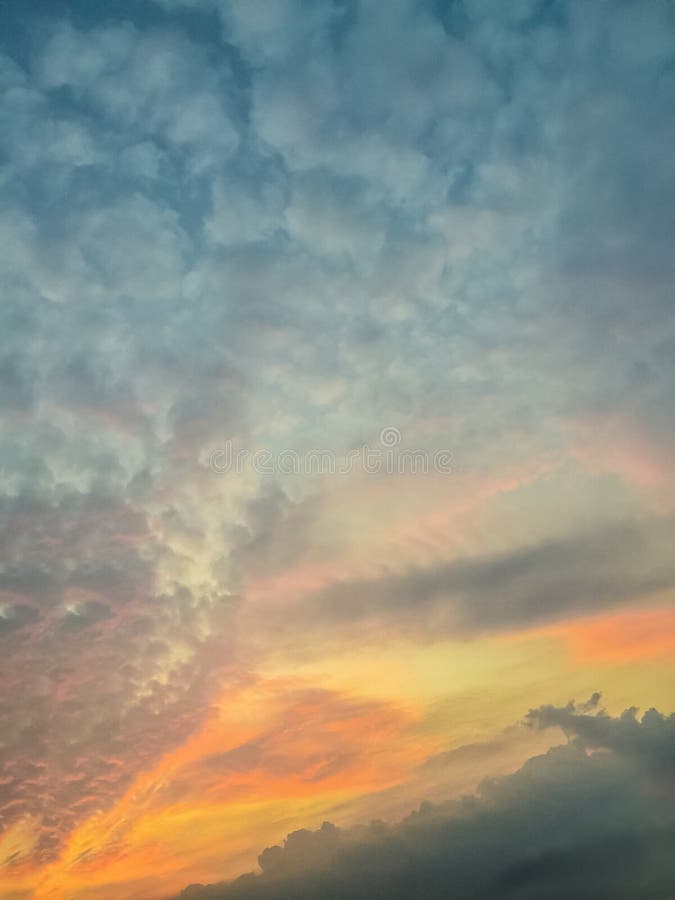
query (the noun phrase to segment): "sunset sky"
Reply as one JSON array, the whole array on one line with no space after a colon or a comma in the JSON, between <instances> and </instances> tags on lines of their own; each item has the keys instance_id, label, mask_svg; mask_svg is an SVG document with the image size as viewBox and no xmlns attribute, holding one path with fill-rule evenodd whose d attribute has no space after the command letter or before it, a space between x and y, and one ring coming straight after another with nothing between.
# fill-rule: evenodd
<instances>
[{"instance_id":1,"label":"sunset sky","mask_svg":"<svg viewBox=\"0 0 675 900\"><path fill-rule=\"evenodd\" d=\"M559 896L666 900L675 896L675 871L662 847L675 828L675 11L671 0L2 0L0 16L0 892L2 900L159 900L255 872L241 883L188 892L193 898L417 898L425 879L459 879L477 900L558 898L540 886L583 869L593 881Z\"/></svg>"}]
</instances>

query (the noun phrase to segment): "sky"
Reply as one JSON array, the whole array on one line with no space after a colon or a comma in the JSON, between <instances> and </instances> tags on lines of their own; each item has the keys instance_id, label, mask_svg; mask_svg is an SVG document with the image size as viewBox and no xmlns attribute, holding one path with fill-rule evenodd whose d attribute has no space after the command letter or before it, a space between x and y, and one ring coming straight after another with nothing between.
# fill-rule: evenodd
<instances>
[{"instance_id":1,"label":"sky","mask_svg":"<svg viewBox=\"0 0 675 900\"><path fill-rule=\"evenodd\" d=\"M675 252L675 6L665 0L3 0L0 16L0 896L6 900L142 900L232 898L551 900L671 900L675 884L670 848L675 834Z\"/></svg>"}]
</instances>

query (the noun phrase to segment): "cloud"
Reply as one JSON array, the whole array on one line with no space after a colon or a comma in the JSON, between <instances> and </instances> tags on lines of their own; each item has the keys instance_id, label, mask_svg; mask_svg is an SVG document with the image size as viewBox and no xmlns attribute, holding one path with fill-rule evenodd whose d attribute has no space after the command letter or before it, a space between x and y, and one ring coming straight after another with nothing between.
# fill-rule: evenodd
<instances>
[{"instance_id":1,"label":"cloud","mask_svg":"<svg viewBox=\"0 0 675 900\"><path fill-rule=\"evenodd\" d=\"M143 34L129 23L96 28L85 34L64 23L51 35L39 58L38 72L40 84L48 90L68 88L77 99L95 104L111 126L121 129L127 137L164 139L178 154L185 154L192 172L200 172L232 155L238 143L238 134L228 107L226 82L214 66L205 66L202 54L194 45L175 32Z\"/></svg>"},{"instance_id":2,"label":"cloud","mask_svg":"<svg viewBox=\"0 0 675 900\"><path fill-rule=\"evenodd\" d=\"M175 744L186 739L208 712L228 664L222 657L231 639L215 631L215 621L226 622L232 608L226 603L178 588L163 594L156 581L156 567L162 552L150 527L147 514L132 503L106 491L68 492L60 484L51 490L24 492L2 501L4 561L0 570L0 642L3 656L0 767L3 786L0 821L5 829L29 816L39 824L39 836L32 851L43 865L56 857L73 829L91 814L114 803L140 771Z\"/></svg>"},{"instance_id":3,"label":"cloud","mask_svg":"<svg viewBox=\"0 0 675 900\"><path fill-rule=\"evenodd\" d=\"M342 830L327 822L317 831L300 830L289 835L283 845L266 849L259 858L261 873L211 887L191 886L180 897L255 900L282 896L305 897L395 898L442 897L527 900L536 897L566 898L570 896L633 900L670 897L675 871L669 850L675 831L672 803L675 787L672 747L675 736L675 719L650 710L640 719L632 709L615 719L597 710L597 695L587 705L533 709L526 720L537 728L563 728L570 741L532 759L514 773L482 784L476 796L437 805L426 803L399 824L376 823Z\"/></svg>"},{"instance_id":4,"label":"cloud","mask_svg":"<svg viewBox=\"0 0 675 900\"><path fill-rule=\"evenodd\" d=\"M172 772L158 777L151 798L151 807L160 820L163 811L181 803L199 806L238 803L269 803L279 799L288 803L321 790L328 795L347 795L380 789L398 781L407 768L423 755L425 743L423 738L405 745L405 737L416 723L416 716L404 708L317 688L253 683L236 701L248 709L250 718L262 706L265 716L259 727L245 740L223 751L212 741ZM382 759L383 749L388 749L387 760ZM237 724L232 721L230 727L236 734ZM397 748L387 746L397 742L402 745Z\"/></svg>"},{"instance_id":5,"label":"cloud","mask_svg":"<svg viewBox=\"0 0 675 900\"><path fill-rule=\"evenodd\" d=\"M391 628L427 638L442 635L463 635L524 628L569 617L577 617L671 589L675 584L675 576L669 552L674 524L671 519L656 520L608 526L593 533L558 538L498 554L443 562L360 580L338 578L283 611L285 615L329 626L367 625L375 629L386 623Z\"/></svg>"},{"instance_id":6,"label":"cloud","mask_svg":"<svg viewBox=\"0 0 675 900\"><path fill-rule=\"evenodd\" d=\"M0 713L0 778L9 798L0 810L3 828L31 820L44 830L34 850L40 863L52 860L86 818L114 807L134 779L199 729L230 676L251 673L278 648L287 662L356 631L379 640L513 630L622 604L673 585L671 508L655 521L654 495L668 479L673 432L672 198L673 146L672 5L667 2L412 2L162 0L154 4L58 4L47 14L9 0L0 48L0 129L3 163L0 215L0 517L0 636L4 705ZM209 453L231 438L243 447L352 449L389 426L400 428L410 446L449 447L469 477L457 489L480 498L505 483L517 498L498 526L463 533L448 561L436 484L396 499L401 541L388 543L389 497L403 488L257 476L219 477L208 468ZM572 508L570 483L583 492L578 460L594 475L619 474L598 501ZM554 469L570 474L540 502L517 489ZM278 578L288 586L284 595L262 603L256 582ZM607 527L608 494L622 507ZM451 520L459 525L470 504L462 500ZM564 535L548 524L565 517Z\"/></svg>"},{"instance_id":7,"label":"cloud","mask_svg":"<svg viewBox=\"0 0 675 900\"><path fill-rule=\"evenodd\" d=\"M662 606L630 608L613 613L589 617L581 621L561 624L559 632L568 642L575 659L611 664L620 660L624 662L666 658L671 657L675 646L675 608L667 604Z\"/></svg>"}]
</instances>

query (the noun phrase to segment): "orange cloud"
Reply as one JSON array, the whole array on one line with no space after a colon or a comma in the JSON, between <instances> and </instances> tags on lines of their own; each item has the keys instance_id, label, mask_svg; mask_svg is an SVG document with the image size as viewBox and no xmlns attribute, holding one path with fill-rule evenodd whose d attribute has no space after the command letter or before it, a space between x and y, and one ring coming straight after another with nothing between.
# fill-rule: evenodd
<instances>
[{"instance_id":1,"label":"orange cloud","mask_svg":"<svg viewBox=\"0 0 675 900\"><path fill-rule=\"evenodd\" d=\"M576 662L621 663L635 662L675 655L675 607L658 607L649 609L634 609L572 622L558 628L558 632L567 642Z\"/></svg>"},{"instance_id":2,"label":"orange cloud","mask_svg":"<svg viewBox=\"0 0 675 900\"><path fill-rule=\"evenodd\" d=\"M201 872L221 874L229 859L234 871L255 864L255 849L279 836L295 818L300 821L313 809L326 811L369 792L388 788L404 780L412 769L439 747L437 739L415 733L421 712L378 701L307 687L295 679L251 679L225 690L205 727L179 748L163 757L152 769L139 776L127 792L109 811L95 813L71 834L57 861L33 873L30 883L41 897L143 897L177 889ZM21 883L25 884L26 869L22 866Z\"/></svg>"}]
</instances>

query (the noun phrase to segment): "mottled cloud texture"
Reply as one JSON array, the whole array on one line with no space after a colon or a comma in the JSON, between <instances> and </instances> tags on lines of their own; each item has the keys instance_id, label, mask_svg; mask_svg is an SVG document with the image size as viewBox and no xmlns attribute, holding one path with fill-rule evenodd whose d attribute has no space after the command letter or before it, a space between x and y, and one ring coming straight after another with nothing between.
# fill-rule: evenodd
<instances>
[{"instance_id":1,"label":"mottled cloud texture","mask_svg":"<svg viewBox=\"0 0 675 900\"><path fill-rule=\"evenodd\" d=\"M675 306L674 7L668 0L120 0L3 1L0 15L0 897L147 900L250 870L261 847L328 819L344 830L305 839L332 848L364 885L371 844L386 882L392 841L410 842L410 861L464 834L504 859L484 875L540 897L547 872L577 869L566 854L591 853L602 888L614 841L627 841L623 865L645 872L672 822L633 808L649 765L610 740L590 756L584 715L567 712L580 741L527 765L450 822L445 808L422 816L389 832L350 830L370 818L399 819L427 797L441 801L516 769L552 744L552 732L513 728L526 709L603 689L610 713L592 722L648 742L673 731L669 719L612 720L624 706L673 710L675 479ZM225 447L278 454L323 449L342 459L395 427L401 451L451 454L450 472L322 474L216 470L210 460ZM626 808L625 834L598 828L579 846L565 817L560 845L527 822L526 809L544 815L548 771L556 785L600 783L607 820ZM537 862L516 856L493 840L495 816L514 817L514 843L530 828L542 842ZM459 849L457 865L473 879L477 868ZM654 862L653 896L660 898L662 867ZM267 890L268 872L250 890Z\"/></svg>"}]
</instances>

